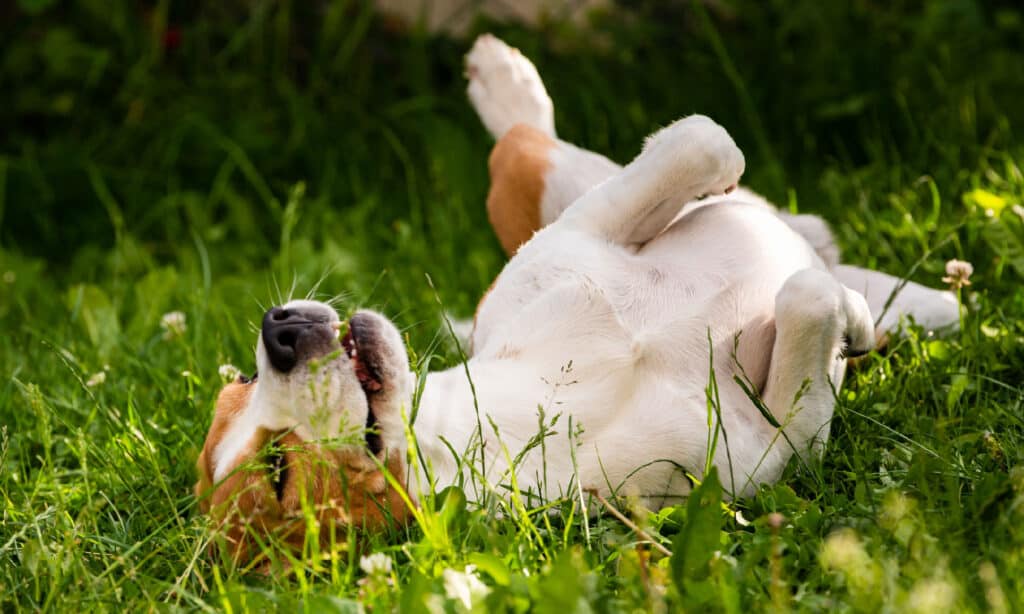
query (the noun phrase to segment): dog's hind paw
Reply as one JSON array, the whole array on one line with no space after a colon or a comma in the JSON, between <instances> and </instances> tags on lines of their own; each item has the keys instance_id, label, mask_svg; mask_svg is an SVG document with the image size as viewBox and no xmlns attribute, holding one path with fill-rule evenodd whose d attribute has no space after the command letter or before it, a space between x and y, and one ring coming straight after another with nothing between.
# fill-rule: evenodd
<instances>
[{"instance_id":1,"label":"dog's hind paw","mask_svg":"<svg viewBox=\"0 0 1024 614\"><path fill-rule=\"evenodd\" d=\"M470 100L489 132L496 138L500 138L516 124L526 124L551 136L555 136L553 104L534 65L516 49L490 34L484 34L479 37L466 57L466 72L469 83L467 89Z\"/></svg>"}]
</instances>

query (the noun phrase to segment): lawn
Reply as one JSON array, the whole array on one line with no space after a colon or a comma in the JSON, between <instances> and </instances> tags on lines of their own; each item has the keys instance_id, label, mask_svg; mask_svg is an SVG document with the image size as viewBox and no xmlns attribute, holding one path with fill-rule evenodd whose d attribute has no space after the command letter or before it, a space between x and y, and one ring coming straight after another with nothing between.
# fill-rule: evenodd
<instances>
[{"instance_id":1,"label":"lawn","mask_svg":"<svg viewBox=\"0 0 1024 614\"><path fill-rule=\"evenodd\" d=\"M535 31L478 21L473 32L493 31L534 59L552 94L560 136L624 162L637 153L644 135L680 116L700 111L727 127L748 157L744 182L785 208L826 217L842 245L843 260L941 287L946 260L973 262L972 284L962 290L962 331L934 337L909 322L884 353L871 353L846 379L823 458L791 464L782 480L751 498L726 503L711 479L685 505L652 513L615 501L670 557L610 514L587 519L569 499L539 510L508 505L503 498L466 502L454 491L423 506L426 522L311 554L267 575L210 558L211 534L190 489L225 364L251 373L257 325L265 308L293 296L338 297L344 310L373 306L400 324L418 373L459 363L442 314L467 317L505 261L485 216L489 139L465 98L461 59L470 42L399 30L360 2L128 2L21 0L0 9L0 495L0 609L61 611L210 610L387 610L584 612L709 610L1016 611L1024 596L1024 248L1024 12L1016 2L975 0L636 2L630 16L599 15L591 31L551 22Z\"/></svg>"}]
</instances>

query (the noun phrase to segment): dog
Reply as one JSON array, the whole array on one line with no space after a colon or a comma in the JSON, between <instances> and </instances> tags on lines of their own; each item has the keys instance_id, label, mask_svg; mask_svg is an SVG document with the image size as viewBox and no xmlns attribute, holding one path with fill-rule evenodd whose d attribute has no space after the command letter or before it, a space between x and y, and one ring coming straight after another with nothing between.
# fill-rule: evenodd
<instances>
[{"instance_id":1,"label":"dog","mask_svg":"<svg viewBox=\"0 0 1024 614\"><path fill-rule=\"evenodd\" d=\"M746 160L726 130L705 116L688 116L652 134L634 160L624 167L556 138L552 103L534 66L516 50L485 34L467 55L468 97L496 141L489 162L492 185L486 202L491 223L510 260L478 305L466 363L428 376L418 392L399 331L383 314L360 309L345 323L331 306L299 299L266 311L256 348L257 375L230 383L222 390L198 464L200 506L222 524L235 556L247 559L260 536L272 533L301 546L311 509L323 539L338 526L372 531L408 520L419 494L468 480L545 501L589 491L635 497L651 508L679 502L691 490L687 472L699 478L710 461L730 496L745 496L777 478L794 454L818 454L827 439L836 398L849 358L866 353L906 315L930 330L957 324L959 306L952 294L841 263L828 228L819 217L784 214L738 184Z\"/></svg>"}]
</instances>

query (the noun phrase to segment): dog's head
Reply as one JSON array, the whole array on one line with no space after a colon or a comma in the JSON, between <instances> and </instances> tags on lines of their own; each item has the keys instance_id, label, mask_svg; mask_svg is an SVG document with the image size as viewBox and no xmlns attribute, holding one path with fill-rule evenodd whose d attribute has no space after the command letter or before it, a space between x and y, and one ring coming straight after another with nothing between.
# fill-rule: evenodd
<instances>
[{"instance_id":1,"label":"dog's head","mask_svg":"<svg viewBox=\"0 0 1024 614\"><path fill-rule=\"evenodd\" d=\"M277 538L298 547L302 544L311 519L320 525L321 539L339 538L338 528L377 529L390 522L405 520L408 510L397 485L405 482L405 440L402 412L410 403L413 381L399 331L384 317L371 311L358 311L346 324L329 305L312 301L293 301L264 314L256 351L257 372L252 378L240 377L226 386L218 396L214 417L197 464L199 480L195 488L201 507L221 525L236 560L248 560L253 554L253 545Z\"/></svg>"}]
</instances>

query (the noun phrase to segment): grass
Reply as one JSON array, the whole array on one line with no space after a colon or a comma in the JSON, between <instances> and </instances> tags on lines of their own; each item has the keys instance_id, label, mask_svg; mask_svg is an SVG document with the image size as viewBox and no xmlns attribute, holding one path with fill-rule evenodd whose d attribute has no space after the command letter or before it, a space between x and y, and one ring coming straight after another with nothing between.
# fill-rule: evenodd
<instances>
[{"instance_id":1,"label":"grass","mask_svg":"<svg viewBox=\"0 0 1024 614\"><path fill-rule=\"evenodd\" d=\"M77 3L23 0L0 11L0 92L0 324L0 429L0 602L4 610L287 609L355 611L357 599L377 610L461 609L448 595L470 563L489 592L476 609L527 611L714 610L1015 611L1024 596L1024 453L1024 296L1023 172L1024 13L1011 2L828 3L737 0L710 11L699 4L637 3L633 19L600 18L599 37L556 23L535 32L481 22L535 59L553 94L560 135L623 161L635 154L645 134L681 115L702 111L727 126L748 156L746 183L783 205L829 219L846 260L939 286L945 260L956 257L975 264L960 334L936 339L913 327L851 373L838 397L831 438L822 461L792 465L780 483L724 508L711 477L686 505L651 514L616 503L674 554L663 556L610 514L588 520L562 501L555 516L511 506L502 517L451 492L426 516L429 529L413 526L267 577L215 564L205 553L211 538L192 496L193 470L225 362L252 371L254 331L262 308L292 294L344 295L346 307L374 306L399 322L419 370L458 364L441 321L442 308L466 317L504 262L484 215L488 140L462 94L461 57L469 43L394 32L363 3ZM358 558L373 550L393 560L391 571L362 572ZM177 336L160 328L164 313L183 311L187 328Z\"/></svg>"}]
</instances>

